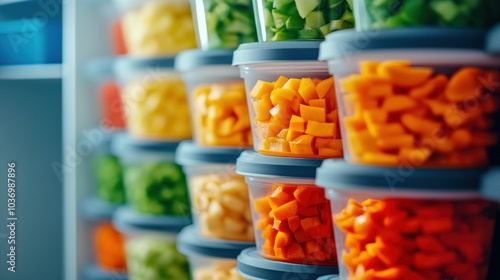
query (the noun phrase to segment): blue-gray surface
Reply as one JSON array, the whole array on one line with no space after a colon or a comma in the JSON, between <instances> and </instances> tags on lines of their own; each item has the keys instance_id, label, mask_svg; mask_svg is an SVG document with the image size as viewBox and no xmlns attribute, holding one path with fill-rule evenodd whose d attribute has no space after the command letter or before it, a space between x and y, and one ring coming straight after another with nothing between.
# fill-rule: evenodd
<instances>
[{"instance_id":1,"label":"blue-gray surface","mask_svg":"<svg viewBox=\"0 0 500 280\"><path fill-rule=\"evenodd\" d=\"M61 162L62 139L61 118L61 80L43 81L6 81L0 80L0 280L25 280L30 279L63 280L63 250L62 203L63 191L62 184L55 175L50 164L55 161ZM8 230L7 225L7 165L8 161L14 161L16 165L16 191L17 197L16 214L18 218L16 226L16 273L7 271L7 245L5 236Z\"/></svg>"}]
</instances>

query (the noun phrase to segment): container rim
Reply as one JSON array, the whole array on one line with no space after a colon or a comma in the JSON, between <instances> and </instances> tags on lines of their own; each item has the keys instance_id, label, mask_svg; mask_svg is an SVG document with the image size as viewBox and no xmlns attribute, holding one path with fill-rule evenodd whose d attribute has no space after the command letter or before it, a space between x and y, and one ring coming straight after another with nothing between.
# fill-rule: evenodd
<instances>
[{"instance_id":1,"label":"container rim","mask_svg":"<svg viewBox=\"0 0 500 280\"><path fill-rule=\"evenodd\" d=\"M196 144L191 140L187 140L180 143L176 150L175 157L176 155L176 161L178 164L187 166L190 165L213 164L236 164L237 158L245 151L250 149L248 148L241 148L219 147L211 147L201 146Z\"/></svg>"},{"instance_id":2,"label":"container rim","mask_svg":"<svg viewBox=\"0 0 500 280\"><path fill-rule=\"evenodd\" d=\"M174 65L175 69L181 72L186 72L198 68L205 66L224 65L231 66L233 58L234 49L224 49L208 50L194 49L180 52L176 57Z\"/></svg>"},{"instance_id":3,"label":"container rim","mask_svg":"<svg viewBox=\"0 0 500 280\"><path fill-rule=\"evenodd\" d=\"M108 202L97 197L88 197L83 200L81 205L80 212L83 218L90 221L100 222L101 221L111 220L114 212L123 205L120 204Z\"/></svg>"},{"instance_id":4,"label":"container rim","mask_svg":"<svg viewBox=\"0 0 500 280\"><path fill-rule=\"evenodd\" d=\"M242 65L262 63L270 62L285 61L291 62L310 61L317 62L319 48L321 41L302 41L298 40L296 41L259 42L248 43L242 44L235 50L233 58L233 65Z\"/></svg>"},{"instance_id":5,"label":"container rim","mask_svg":"<svg viewBox=\"0 0 500 280\"><path fill-rule=\"evenodd\" d=\"M114 136L111 142L111 152L116 155L120 157L127 154L134 153L148 153L154 152L169 153L174 154L180 142L174 141L170 142L168 141L146 140L134 138L132 135L127 132L120 132Z\"/></svg>"},{"instance_id":6,"label":"container rim","mask_svg":"<svg viewBox=\"0 0 500 280\"><path fill-rule=\"evenodd\" d=\"M122 206L117 209L113 215L113 224L117 230L123 233L134 231L154 231L167 233L173 233L175 234L179 232L186 226L192 223L190 216L179 217L177 216L170 216L150 215L138 213L128 206Z\"/></svg>"}]
</instances>

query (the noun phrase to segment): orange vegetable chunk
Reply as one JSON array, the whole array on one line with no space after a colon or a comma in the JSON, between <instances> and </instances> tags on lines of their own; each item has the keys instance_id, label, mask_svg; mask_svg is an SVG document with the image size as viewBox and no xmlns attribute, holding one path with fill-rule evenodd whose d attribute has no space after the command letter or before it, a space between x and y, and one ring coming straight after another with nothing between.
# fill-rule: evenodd
<instances>
[{"instance_id":1,"label":"orange vegetable chunk","mask_svg":"<svg viewBox=\"0 0 500 280\"><path fill-rule=\"evenodd\" d=\"M254 98L261 98L264 94L269 93L274 89L274 85L272 83L260 80L259 80L252 89L250 93L250 96Z\"/></svg>"}]
</instances>

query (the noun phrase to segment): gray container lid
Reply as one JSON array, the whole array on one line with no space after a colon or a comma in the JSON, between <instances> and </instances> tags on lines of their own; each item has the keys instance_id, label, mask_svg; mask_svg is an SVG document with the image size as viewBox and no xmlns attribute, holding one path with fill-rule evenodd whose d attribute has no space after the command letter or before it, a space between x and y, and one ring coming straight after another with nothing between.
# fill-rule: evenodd
<instances>
[{"instance_id":1,"label":"gray container lid","mask_svg":"<svg viewBox=\"0 0 500 280\"><path fill-rule=\"evenodd\" d=\"M360 53L364 51L407 49L464 49L484 51L487 30L483 29L461 28L421 27L417 28L400 28L371 31L341 30L332 33L326 36L326 40L321 43L319 54L319 60L323 60L336 59L346 57Z\"/></svg>"},{"instance_id":2,"label":"gray container lid","mask_svg":"<svg viewBox=\"0 0 500 280\"><path fill-rule=\"evenodd\" d=\"M114 136L111 145L111 152L117 155L121 155L129 153L152 152L172 153L173 154L176 150L180 142L157 141L151 140L136 139L133 136L126 132L121 132Z\"/></svg>"},{"instance_id":3,"label":"gray container lid","mask_svg":"<svg viewBox=\"0 0 500 280\"><path fill-rule=\"evenodd\" d=\"M122 56L116 59L113 67L113 71L118 81L122 84L128 83L130 79L134 79L138 74L142 75L146 74L151 76L153 80L155 80L155 76L159 70L163 71L167 70L174 71L175 56L155 57L147 58L143 58L126 56Z\"/></svg>"},{"instance_id":4,"label":"gray container lid","mask_svg":"<svg viewBox=\"0 0 500 280\"><path fill-rule=\"evenodd\" d=\"M231 66L233 58L234 49L203 50L195 49L181 52L176 57L175 62L175 66L176 70L183 72L192 70L203 66L224 65Z\"/></svg>"},{"instance_id":5,"label":"gray container lid","mask_svg":"<svg viewBox=\"0 0 500 280\"><path fill-rule=\"evenodd\" d=\"M248 279L288 279L292 279L311 280L315 280L319 277L338 273L338 266L316 266L300 264L289 263L277 261L269 260L262 257L257 253L256 248L249 248L244 250L243 250L237 259L237 270L242 276Z\"/></svg>"},{"instance_id":6,"label":"gray container lid","mask_svg":"<svg viewBox=\"0 0 500 280\"><path fill-rule=\"evenodd\" d=\"M100 268L94 264L90 265L88 265L83 268L83 273L82 271L83 280L129 280L128 276L126 272L114 271L106 271Z\"/></svg>"},{"instance_id":7,"label":"gray container lid","mask_svg":"<svg viewBox=\"0 0 500 280\"><path fill-rule=\"evenodd\" d=\"M316 169L321 166L323 159L314 159L300 158L282 157L262 155L254 151L244 151L237 160L236 167L236 173L247 176L266 177L281 177L303 179L314 179L316 174Z\"/></svg>"},{"instance_id":8,"label":"gray container lid","mask_svg":"<svg viewBox=\"0 0 500 280\"><path fill-rule=\"evenodd\" d=\"M500 203L500 168L495 168L490 170L483 176L481 184L481 192L485 198L492 200L499 201Z\"/></svg>"},{"instance_id":9,"label":"gray container lid","mask_svg":"<svg viewBox=\"0 0 500 280\"><path fill-rule=\"evenodd\" d=\"M191 217L188 216L184 217L172 216L150 215L138 213L129 207L127 206L122 206L116 210L113 216L113 224L119 231L123 232L141 230L155 231L171 233L178 233L186 226L192 224Z\"/></svg>"},{"instance_id":10,"label":"gray container lid","mask_svg":"<svg viewBox=\"0 0 500 280\"><path fill-rule=\"evenodd\" d=\"M85 64L84 69L85 76L95 81L102 81L113 77L113 71L114 57L103 57L96 59L92 60Z\"/></svg>"},{"instance_id":11,"label":"gray container lid","mask_svg":"<svg viewBox=\"0 0 500 280\"><path fill-rule=\"evenodd\" d=\"M196 144L193 141L189 140L180 143L176 151L176 163L183 165L213 164L236 164L236 162L241 153L249 149L241 148L208 147L200 146Z\"/></svg>"},{"instance_id":12,"label":"gray container lid","mask_svg":"<svg viewBox=\"0 0 500 280\"><path fill-rule=\"evenodd\" d=\"M486 44L486 51L493 54L500 55L500 23L499 23L490 30L487 37Z\"/></svg>"},{"instance_id":13,"label":"gray container lid","mask_svg":"<svg viewBox=\"0 0 500 280\"><path fill-rule=\"evenodd\" d=\"M103 200L96 197L90 197L83 200L80 210L80 212L83 218L90 221L94 221L98 222L100 221L111 220L114 212L121 206L121 204L111 203Z\"/></svg>"},{"instance_id":14,"label":"gray container lid","mask_svg":"<svg viewBox=\"0 0 500 280\"><path fill-rule=\"evenodd\" d=\"M184 228L178 236L177 239L177 247L180 252L185 255L193 255L193 254L210 257L230 259L236 259L242 250L255 246L255 243L251 242L238 242L223 240L210 239L201 237L197 234L196 229L193 225Z\"/></svg>"},{"instance_id":15,"label":"gray container lid","mask_svg":"<svg viewBox=\"0 0 500 280\"><path fill-rule=\"evenodd\" d=\"M282 41L278 42L271 42L249 43L241 44L234 53L233 61L233 65L241 65L261 63L271 62L300 61L317 61L319 49L320 41Z\"/></svg>"},{"instance_id":16,"label":"gray container lid","mask_svg":"<svg viewBox=\"0 0 500 280\"><path fill-rule=\"evenodd\" d=\"M394 168L373 166L356 164L350 164L340 160L325 160L321 166L317 171L316 184L322 187L336 189L348 189L365 188L392 190L415 190L461 192L479 192L481 176L484 172L484 169L455 169L451 168L421 169L410 167L398 167Z\"/></svg>"},{"instance_id":17,"label":"gray container lid","mask_svg":"<svg viewBox=\"0 0 500 280\"><path fill-rule=\"evenodd\" d=\"M339 275L338 275L332 274L334 275L326 275L318 278L317 280L340 280L340 279Z\"/></svg>"},{"instance_id":18,"label":"gray container lid","mask_svg":"<svg viewBox=\"0 0 500 280\"><path fill-rule=\"evenodd\" d=\"M111 153L111 145L112 141L115 136L124 132L124 130L111 129L102 127L96 127L89 129L84 129L80 134L80 141L87 141L91 143L95 148L95 152Z\"/></svg>"}]
</instances>

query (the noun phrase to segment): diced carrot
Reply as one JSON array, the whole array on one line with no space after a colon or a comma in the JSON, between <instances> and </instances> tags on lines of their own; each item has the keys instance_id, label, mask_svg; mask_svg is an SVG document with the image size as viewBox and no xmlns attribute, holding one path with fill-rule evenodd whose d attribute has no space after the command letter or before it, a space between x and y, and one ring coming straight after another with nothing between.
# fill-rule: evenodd
<instances>
[{"instance_id":1,"label":"diced carrot","mask_svg":"<svg viewBox=\"0 0 500 280\"><path fill-rule=\"evenodd\" d=\"M355 233L359 239L360 238L364 240L373 236L373 228L374 224L370 215L360 215L355 218L353 226L354 235Z\"/></svg>"},{"instance_id":2,"label":"diced carrot","mask_svg":"<svg viewBox=\"0 0 500 280\"><path fill-rule=\"evenodd\" d=\"M295 97L295 91L294 91L290 89L281 88L277 88L272 91L270 97L272 104L275 106L279 104L283 106L291 106L291 103Z\"/></svg>"},{"instance_id":3,"label":"diced carrot","mask_svg":"<svg viewBox=\"0 0 500 280\"><path fill-rule=\"evenodd\" d=\"M468 263L454 263L456 264L451 264L446 266L444 270L446 274L454 276L457 276L462 275L470 269L472 268L472 265Z\"/></svg>"},{"instance_id":4,"label":"diced carrot","mask_svg":"<svg viewBox=\"0 0 500 280\"><path fill-rule=\"evenodd\" d=\"M373 137L381 137L390 136L401 135L405 134L405 131L402 125L398 123L384 124L368 124L367 122L367 126L368 130Z\"/></svg>"},{"instance_id":5,"label":"diced carrot","mask_svg":"<svg viewBox=\"0 0 500 280\"><path fill-rule=\"evenodd\" d=\"M321 138L319 137L315 139L315 144L316 148L328 148L330 149L342 151L343 150L342 141L341 139L337 139Z\"/></svg>"},{"instance_id":6,"label":"diced carrot","mask_svg":"<svg viewBox=\"0 0 500 280\"><path fill-rule=\"evenodd\" d=\"M377 67L377 72L380 76L389 78L394 85L402 87L414 87L419 85L423 83L429 79L433 73L433 68L426 68L408 67L411 65L405 64L397 64L392 61L386 61L388 62L383 62Z\"/></svg>"},{"instance_id":7,"label":"diced carrot","mask_svg":"<svg viewBox=\"0 0 500 280\"><path fill-rule=\"evenodd\" d=\"M272 218L264 217L262 217L262 218L258 220L256 224L256 228L261 230L265 229L268 225L272 224L273 220Z\"/></svg>"},{"instance_id":8,"label":"diced carrot","mask_svg":"<svg viewBox=\"0 0 500 280\"><path fill-rule=\"evenodd\" d=\"M292 115L290 121L289 129L294 131L301 132L305 132L307 123L307 121L300 117L295 115Z\"/></svg>"},{"instance_id":9,"label":"diced carrot","mask_svg":"<svg viewBox=\"0 0 500 280\"><path fill-rule=\"evenodd\" d=\"M380 63L381 62L375 61L362 61L364 62L360 62L360 71L361 75L370 75L375 74L377 73L377 69Z\"/></svg>"},{"instance_id":10,"label":"diced carrot","mask_svg":"<svg viewBox=\"0 0 500 280\"><path fill-rule=\"evenodd\" d=\"M266 121L270 119L271 117L270 111L273 107L271 102L267 102L263 99L261 100L253 100L252 103L254 111L256 115L255 120L258 121Z\"/></svg>"},{"instance_id":11,"label":"diced carrot","mask_svg":"<svg viewBox=\"0 0 500 280\"><path fill-rule=\"evenodd\" d=\"M285 85L288 80L288 78L284 76L281 76L275 81L274 86L275 90L277 88L281 88Z\"/></svg>"},{"instance_id":12,"label":"diced carrot","mask_svg":"<svg viewBox=\"0 0 500 280\"><path fill-rule=\"evenodd\" d=\"M257 81L250 93L250 96L254 98L261 98L265 93L269 93L274 89L274 85L272 83L260 80L258 81Z\"/></svg>"},{"instance_id":13,"label":"diced carrot","mask_svg":"<svg viewBox=\"0 0 500 280\"><path fill-rule=\"evenodd\" d=\"M361 248L361 243L359 239L355 238L356 235L352 234L347 234L346 236L345 245L347 248L360 250Z\"/></svg>"},{"instance_id":14,"label":"diced carrot","mask_svg":"<svg viewBox=\"0 0 500 280\"><path fill-rule=\"evenodd\" d=\"M261 197L263 198L258 198L253 200L254 207L256 212L266 215L272 211L271 207L269 203L268 197Z\"/></svg>"},{"instance_id":15,"label":"diced carrot","mask_svg":"<svg viewBox=\"0 0 500 280\"><path fill-rule=\"evenodd\" d=\"M298 137L304 134L303 133L303 132L292 130L294 129L288 129L287 135L286 136L286 140L290 142L297 138Z\"/></svg>"},{"instance_id":16,"label":"diced carrot","mask_svg":"<svg viewBox=\"0 0 500 280\"><path fill-rule=\"evenodd\" d=\"M371 109L373 110L368 110L363 112L362 115L364 120L367 125L374 124L382 124L387 122L388 117L388 113L385 111L381 109Z\"/></svg>"},{"instance_id":17,"label":"diced carrot","mask_svg":"<svg viewBox=\"0 0 500 280\"><path fill-rule=\"evenodd\" d=\"M422 227L422 232L425 234L434 234L447 232L453 230L453 221L451 217L443 217L445 218L440 218L426 219L421 221Z\"/></svg>"},{"instance_id":18,"label":"diced carrot","mask_svg":"<svg viewBox=\"0 0 500 280\"><path fill-rule=\"evenodd\" d=\"M286 139L286 138L288 134L289 129L285 129L287 128L283 129L278 133L277 137L279 138Z\"/></svg>"},{"instance_id":19,"label":"diced carrot","mask_svg":"<svg viewBox=\"0 0 500 280\"><path fill-rule=\"evenodd\" d=\"M310 120L307 124L305 133L309 135L317 137L334 138L336 137L335 133L336 131L336 127L334 123L327 123L314 121Z\"/></svg>"},{"instance_id":20,"label":"diced carrot","mask_svg":"<svg viewBox=\"0 0 500 280\"><path fill-rule=\"evenodd\" d=\"M374 247L375 253L378 258L388 267L391 267L397 264L403 254L403 250L400 248L391 244L382 243L381 241L377 241L378 246Z\"/></svg>"},{"instance_id":21,"label":"diced carrot","mask_svg":"<svg viewBox=\"0 0 500 280\"><path fill-rule=\"evenodd\" d=\"M288 220L284 220L282 221L274 219L273 222L273 228L281 232L290 232L290 229L288 224Z\"/></svg>"},{"instance_id":22,"label":"diced carrot","mask_svg":"<svg viewBox=\"0 0 500 280\"><path fill-rule=\"evenodd\" d=\"M287 249L287 259L294 260L301 260L305 258L306 256L304 252L304 251L300 245L296 243L292 243Z\"/></svg>"},{"instance_id":23,"label":"diced carrot","mask_svg":"<svg viewBox=\"0 0 500 280\"><path fill-rule=\"evenodd\" d=\"M275 106L270 110L271 118L270 123L281 126L283 128L288 128L291 117L293 113L294 113L292 108L288 106L280 104L279 104Z\"/></svg>"},{"instance_id":24,"label":"diced carrot","mask_svg":"<svg viewBox=\"0 0 500 280\"><path fill-rule=\"evenodd\" d=\"M300 84L301 80L296 78L290 78L283 86L283 88L288 89L295 90L293 91L298 91Z\"/></svg>"},{"instance_id":25,"label":"diced carrot","mask_svg":"<svg viewBox=\"0 0 500 280\"><path fill-rule=\"evenodd\" d=\"M440 101L439 100L427 99L428 100L424 100L424 102L429 108L434 115L440 117L444 115L449 111L453 109L455 105L451 103Z\"/></svg>"},{"instance_id":26,"label":"diced carrot","mask_svg":"<svg viewBox=\"0 0 500 280\"><path fill-rule=\"evenodd\" d=\"M276 236L275 242L274 245L275 249L277 247L281 248L289 245L293 242L293 238L292 238L291 234L292 233L279 231Z\"/></svg>"},{"instance_id":27,"label":"diced carrot","mask_svg":"<svg viewBox=\"0 0 500 280\"><path fill-rule=\"evenodd\" d=\"M440 253L435 253L431 254L418 252L413 255L412 265L416 268L421 269L434 269L455 263L459 259L455 252L451 251Z\"/></svg>"},{"instance_id":28,"label":"diced carrot","mask_svg":"<svg viewBox=\"0 0 500 280\"><path fill-rule=\"evenodd\" d=\"M318 95L316 91L316 86L312 79L308 78L302 78L300 84L298 91L300 95L307 104L310 100L319 98L318 97Z\"/></svg>"},{"instance_id":29,"label":"diced carrot","mask_svg":"<svg viewBox=\"0 0 500 280\"><path fill-rule=\"evenodd\" d=\"M400 232L404 234L416 234L420 232L422 225L421 220L417 218L409 218L402 222L399 229L400 229Z\"/></svg>"},{"instance_id":30,"label":"diced carrot","mask_svg":"<svg viewBox=\"0 0 500 280\"><path fill-rule=\"evenodd\" d=\"M431 136L437 133L441 127L441 123L439 122L421 118L409 113L406 113L401 116L401 122L406 128L412 132L421 134L427 136Z\"/></svg>"},{"instance_id":31,"label":"diced carrot","mask_svg":"<svg viewBox=\"0 0 500 280\"><path fill-rule=\"evenodd\" d=\"M480 132L475 132L473 137L472 138L472 145L477 146L475 147L495 146L498 141L498 136L496 133Z\"/></svg>"},{"instance_id":32,"label":"diced carrot","mask_svg":"<svg viewBox=\"0 0 500 280\"><path fill-rule=\"evenodd\" d=\"M466 129L458 129L454 131L453 131L451 135L451 140L454 144L455 147L463 149L463 148L467 148L472 143L473 139L473 137L470 131Z\"/></svg>"},{"instance_id":33,"label":"diced carrot","mask_svg":"<svg viewBox=\"0 0 500 280\"><path fill-rule=\"evenodd\" d=\"M316 91L319 98L325 98L325 97L330 90L331 89L333 88L334 78L332 77L329 78L322 81L316 85Z\"/></svg>"},{"instance_id":34,"label":"diced carrot","mask_svg":"<svg viewBox=\"0 0 500 280\"><path fill-rule=\"evenodd\" d=\"M403 279L404 280L429 280L422 275L414 271L408 271L405 275Z\"/></svg>"},{"instance_id":35,"label":"diced carrot","mask_svg":"<svg viewBox=\"0 0 500 280\"><path fill-rule=\"evenodd\" d=\"M301 225L303 229L307 232L309 232L309 230L321 224L321 223L318 217L308 217L310 218L305 218L301 220Z\"/></svg>"},{"instance_id":36,"label":"diced carrot","mask_svg":"<svg viewBox=\"0 0 500 280\"><path fill-rule=\"evenodd\" d=\"M298 201L294 200L282 205L276 209L271 211L271 215L276 219L280 220L284 220L296 215L299 208L299 206Z\"/></svg>"},{"instance_id":37,"label":"diced carrot","mask_svg":"<svg viewBox=\"0 0 500 280\"><path fill-rule=\"evenodd\" d=\"M393 95L395 96L390 96L384 99L384 101L381 108L389 112L398 112L408 110L414 108L419 105L413 100L413 99L407 96L401 95Z\"/></svg>"},{"instance_id":38,"label":"diced carrot","mask_svg":"<svg viewBox=\"0 0 500 280\"><path fill-rule=\"evenodd\" d=\"M271 240L267 239L266 238L265 242L262 247L263 252L267 255L274 256L274 244L271 244ZM273 241L274 243L274 240Z\"/></svg>"},{"instance_id":39,"label":"diced carrot","mask_svg":"<svg viewBox=\"0 0 500 280\"><path fill-rule=\"evenodd\" d=\"M262 232L262 236L265 240L269 240L270 242L270 244L269 245L274 247L274 242L276 238L278 231L271 226L273 225L268 225Z\"/></svg>"},{"instance_id":40,"label":"diced carrot","mask_svg":"<svg viewBox=\"0 0 500 280\"><path fill-rule=\"evenodd\" d=\"M387 97L393 95L394 93L392 85L388 82L384 82L386 83L376 83L370 86L367 90L367 91L366 95L372 98L376 98Z\"/></svg>"},{"instance_id":41,"label":"diced carrot","mask_svg":"<svg viewBox=\"0 0 500 280\"><path fill-rule=\"evenodd\" d=\"M326 118L326 122L334 123L338 123L338 110L333 110L328 113L327 112Z\"/></svg>"},{"instance_id":42,"label":"diced carrot","mask_svg":"<svg viewBox=\"0 0 500 280\"><path fill-rule=\"evenodd\" d=\"M458 247L458 249L462 256L464 256L467 261L472 262L483 262L484 260L484 249L483 249L481 244L476 243L469 241L464 240Z\"/></svg>"},{"instance_id":43,"label":"diced carrot","mask_svg":"<svg viewBox=\"0 0 500 280\"><path fill-rule=\"evenodd\" d=\"M311 106L315 107L324 108L326 109L326 100L324 99L312 99L310 100L309 100L308 104Z\"/></svg>"},{"instance_id":44,"label":"diced carrot","mask_svg":"<svg viewBox=\"0 0 500 280\"><path fill-rule=\"evenodd\" d=\"M276 247L275 245L274 250L274 256L279 259L286 259L287 257L287 248L285 247Z\"/></svg>"},{"instance_id":45,"label":"diced carrot","mask_svg":"<svg viewBox=\"0 0 500 280\"><path fill-rule=\"evenodd\" d=\"M312 121L310 120L321 122L325 122L326 120L325 108L314 107L300 104L300 114L303 119L307 121Z\"/></svg>"},{"instance_id":46,"label":"diced carrot","mask_svg":"<svg viewBox=\"0 0 500 280\"><path fill-rule=\"evenodd\" d=\"M349 149L353 155L358 156L363 156L364 153L378 153L379 149L376 144L376 140L370 135L368 131L364 131L359 133L350 133L347 137Z\"/></svg>"},{"instance_id":47,"label":"diced carrot","mask_svg":"<svg viewBox=\"0 0 500 280\"><path fill-rule=\"evenodd\" d=\"M500 106L498 98L492 97L494 96L490 96L485 99L481 101L480 108L481 106L481 111L487 114L492 114L498 111Z\"/></svg>"},{"instance_id":48,"label":"diced carrot","mask_svg":"<svg viewBox=\"0 0 500 280\"><path fill-rule=\"evenodd\" d=\"M311 205L313 206L304 207L300 207L298 211L298 215L302 218L309 217L318 217L319 213L319 210L317 205Z\"/></svg>"},{"instance_id":49,"label":"diced carrot","mask_svg":"<svg viewBox=\"0 0 500 280\"><path fill-rule=\"evenodd\" d=\"M315 84L315 85L319 84L322 80L318 78L312 78L312 80Z\"/></svg>"},{"instance_id":50,"label":"diced carrot","mask_svg":"<svg viewBox=\"0 0 500 280\"><path fill-rule=\"evenodd\" d=\"M314 155L313 145L314 143L314 137L310 135L302 135L289 142L290 149L292 153L296 154L305 155Z\"/></svg>"},{"instance_id":51,"label":"diced carrot","mask_svg":"<svg viewBox=\"0 0 500 280\"><path fill-rule=\"evenodd\" d=\"M397 149L405 147L410 147L414 145L414 143L415 139L413 135L407 134L402 134L400 135L391 135L382 137L380 136L376 142L378 147L379 147L384 150L388 150Z\"/></svg>"},{"instance_id":52,"label":"diced carrot","mask_svg":"<svg viewBox=\"0 0 500 280\"><path fill-rule=\"evenodd\" d=\"M345 117L344 119L344 123L348 131L352 132L361 131L365 129L366 129L366 125L363 119L356 116L353 116L349 117Z\"/></svg>"},{"instance_id":53,"label":"diced carrot","mask_svg":"<svg viewBox=\"0 0 500 280\"><path fill-rule=\"evenodd\" d=\"M269 199L269 205L270 203L272 209L275 209L282 205L294 200L294 197L286 192L284 190L282 186L278 186L273 192L270 196Z\"/></svg>"},{"instance_id":54,"label":"diced carrot","mask_svg":"<svg viewBox=\"0 0 500 280\"><path fill-rule=\"evenodd\" d=\"M446 251L446 248L438 239L431 235L422 235L416 237L415 242L419 250L423 252L435 253L442 252Z\"/></svg>"},{"instance_id":55,"label":"diced carrot","mask_svg":"<svg viewBox=\"0 0 500 280\"><path fill-rule=\"evenodd\" d=\"M436 88L436 83L433 78L418 86L410 89L408 93L409 96L414 99L423 99L434 93L434 92Z\"/></svg>"},{"instance_id":56,"label":"diced carrot","mask_svg":"<svg viewBox=\"0 0 500 280\"><path fill-rule=\"evenodd\" d=\"M399 266L391 267L384 270L376 271L373 276L379 279L399 279L403 277L407 272L410 268L407 266L401 265Z\"/></svg>"},{"instance_id":57,"label":"diced carrot","mask_svg":"<svg viewBox=\"0 0 500 280\"><path fill-rule=\"evenodd\" d=\"M463 67L453 74L448 83L445 90L445 95L448 100L454 102L459 102L474 98L479 96L481 91L480 77L482 73L481 69L472 67Z\"/></svg>"},{"instance_id":58,"label":"diced carrot","mask_svg":"<svg viewBox=\"0 0 500 280\"><path fill-rule=\"evenodd\" d=\"M296 189L293 194L295 198L299 201L301 205L307 207L324 203L328 202L328 201L325 197L325 193L324 189L318 187L306 186L301 186Z\"/></svg>"},{"instance_id":59,"label":"diced carrot","mask_svg":"<svg viewBox=\"0 0 500 280\"><path fill-rule=\"evenodd\" d=\"M288 224L291 231L294 232L301 226L301 219L296 215L289 218L288 219Z\"/></svg>"},{"instance_id":60,"label":"diced carrot","mask_svg":"<svg viewBox=\"0 0 500 280\"><path fill-rule=\"evenodd\" d=\"M290 151L290 147L289 142L284 139L283 139L276 137L268 137L264 142L263 149L266 150L283 153L289 153Z\"/></svg>"},{"instance_id":61,"label":"diced carrot","mask_svg":"<svg viewBox=\"0 0 500 280\"><path fill-rule=\"evenodd\" d=\"M406 162L407 162L415 166L419 166L421 165L429 159L432 154L431 150L427 148L422 148L404 147L400 149L399 153L399 157Z\"/></svg>"},{"instance_id":62,"label":"diced carrot","mask_svg":"<svg viewBox=\"0 0 500 280\"><path fill-rule=\"evenodd\" d=\"M340 228L343 231L352 233L353 231L353 227L355 220L356 217L349 217L341 219L337 218L335 218L335 223L339 229Z\"/></svg>"},{"instance_id":63,"label":"diced carrot","mask_svg":"<svg viewBox=\"0 0 500 280\"><path fill-rule=\"evenodd\" d=\"M295 240L299 243L303 243L313 239L302 227L299 227L294 233Z\"/></svg>"}]
</instances>

